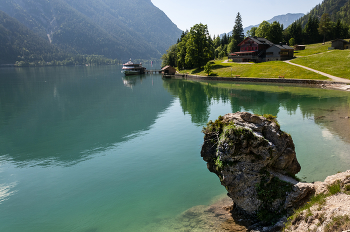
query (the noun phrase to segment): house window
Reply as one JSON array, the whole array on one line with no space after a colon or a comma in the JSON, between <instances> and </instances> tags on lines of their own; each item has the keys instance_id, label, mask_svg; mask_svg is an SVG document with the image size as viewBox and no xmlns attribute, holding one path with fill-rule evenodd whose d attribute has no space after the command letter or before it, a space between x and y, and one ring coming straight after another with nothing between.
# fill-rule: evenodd
<instances>
[{"instance_id":1,"label":"house window","mask_svg":"<svg viewBox=\"0 0 350 232\"><path fill-rule=\"evenodd\" d=\"M273 55L273 52L266 52L266 55Z\"/></svg>"}]
</instances>

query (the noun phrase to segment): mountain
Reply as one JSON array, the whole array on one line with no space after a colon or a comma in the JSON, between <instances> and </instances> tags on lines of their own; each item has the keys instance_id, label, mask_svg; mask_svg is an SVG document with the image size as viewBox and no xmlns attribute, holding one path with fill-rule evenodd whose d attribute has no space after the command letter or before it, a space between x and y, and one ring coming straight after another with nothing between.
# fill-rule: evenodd
<instances>
[{"instance_id":1,"label":"mountain","mask_svg":"<svg viewBox=\"0 0 350 232\"><path fill-rule=\"evenodd\" d=\"M302 13L287 13L289 14L281 15L276 16L269 20L266 20L267 22L272 23L275 21L279 22L279 23L284 25L284 28L286 28L290 25L296 20L305 15ZM257 27L261 24L256 24L258 25L251 25L243 29L244 31L245 36L247 32L247 31L251 29L253 27ZM232 35L232 31L227 34ZM219 35L222 37L223 35L224 34Z\"/></svg>"},{"instance_id":2,"label":"mountain","mask_svg":"<svg viewBox=\"0 0 350 232\"><path fill-rule=\"evenodd\" d=\"M0 2L0 9L10 16L14 18L45 40L63 50L71 53L103 55L109 58L127 59L131 57L134 58L158 58L181 36L181 30L160 10L152 4L151 0L135 0L131 1L119 0L8 0Z\"/></svg>"},{"instance_id":3,"label":"mountain","mask_svg":"<svg viewBox=\"0 0 350 232\"><path fill-rule=\"evenodd\" d=\"M320 4L316 6L307 14L300 19L301 23L304 27L307 22L310 16L320 18L324 13L328 13L330 15L332 22L336 22L339 18L343 24L345 24L350 25L350 0L325 0Z\"/></svg>"},{"instance_id":4,"label":"mountain","mask_svg":"<svg viewBox=\"0 0 350 232\"><path fill-rule=\"evenodd\" d=\"M306 14L300 13L287 13L289 14L281 15L276 16L269 20L266 20L267 22L272 23L275 21L280 22L278 23L283 24L284 28L286 28L290 25L295 21L305 15ZM246 34L248 30L249 30L253 27L257 27L261 24L256 24L258 25L252 25L245 28L244 29L244 34Z\"/></svg>"},{"instance_id":5,"label":"mountain","mask_svg":"<svg viewBox=\"0 0 350 232\"><path fill-rule=\"evenodd\" d=\"M0 11L0 63L14 63L23 59L22 57L27 56L31 56L31 59L35 59L39 60L43 59L50 60L50 56L53 54L59 54L60 52L56 47L52 45L46 40L35 33L22 24L17 20Z\"/></svg>"}]
</instances>

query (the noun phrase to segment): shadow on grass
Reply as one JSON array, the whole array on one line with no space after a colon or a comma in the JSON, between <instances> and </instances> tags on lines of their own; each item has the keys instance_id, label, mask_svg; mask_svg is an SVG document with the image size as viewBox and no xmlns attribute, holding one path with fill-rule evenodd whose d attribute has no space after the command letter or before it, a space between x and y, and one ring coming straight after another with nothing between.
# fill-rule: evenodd
<instances>
[{"instance_id":1,"label":"shadow on grass","mask_svg":"<svg viewBox=\"0 0 350 232\"><path fill-rule=\"evenodd\" d=\"M205 69L201 68L196 68L198 69L194 69L191 73L193 74L197 74L203 71Z\"/></svg>"},{"instance_id":2,"label":"shadow on grass","mask_svg":"<svg viewBox=\"0 0 350 232\"><path fill-rule=\"evenodd\" d=\"M212 70L220 69L222 68L226 68L228 67L223 65L217 64L212 66ZM197 74L204 71L204 68L198 68L194 69L191 73L192 74ZM216 76L218 75L214 73L209 76Z\"/></svg>"},{"instance_id":3,"label":"shadow on grass","mask_svg":"<svg viewBox=\"0 0 350 232\"><path fill-rule=\"evenodd\" d=\"M222 66L224 65L215 64L217 65L213 65L212 68L213 69L218 69L225 68L228 66Z\"/></svg>"}]
</instances>

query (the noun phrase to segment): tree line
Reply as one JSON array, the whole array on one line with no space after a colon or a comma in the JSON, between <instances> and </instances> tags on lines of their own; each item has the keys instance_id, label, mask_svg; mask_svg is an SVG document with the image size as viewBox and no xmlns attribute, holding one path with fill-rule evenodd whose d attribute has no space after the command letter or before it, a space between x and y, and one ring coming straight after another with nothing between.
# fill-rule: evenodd
<instances>
[{"instance_id":1,"label":"tree line","mask_svg":"<svg viewBox=\"0 0 350 232\"><path fill-rule=\"evenodd\" d=\"M224 57L228 53L237 51L238 47L237 46L244 38L242 20L239 12L236 17L235 24L233 30L232 36L225 34L221 37L219 36L212 38L209 34L207 25L199 24L194 25L190 30L182 33L176 44L172 45L162 57L162 66L170 65L174 67L178 67L180 69L202 68L210 60Z\"/></svg>"},{"instance_id":2,"label":"tree line","mask_svg":"<svg viewBox=\"0 0 350 232\"><path fill-rule=\"evenodd\" d=\"M238 12L232 32L232 36L226 34L211 38L208 31L207 25L199 24L194 25L190 31L183 32L176 44L172 45L162 57L163 62L162 66L170 65L179 69L185 69L202 68L209 61L213 59L220 59L224 57L229 53L239 51L238 45L245 37L243 31L242 19L240 13ZM344 23L339 19L336 22L332 21L331 17L328 13L324 13L320 18L310 15L304 27L301 20L297 20L285 29L283 25L276 21L272 23L264 21L257 27L253 27L247 32L247 36L253 36L265 38L276 44L281 43L288 44L292 46L296 44L309 44L323 42L326 40L345 39L350 37L350 29L348 24Z\"/></svg>"},{"instance_id":3,"label":"tree line","mask_svg":"<svg viewBox=\"0 0 350 232\"><path fill-rule=\"evenodd\" d=\"M20 67L27 66L59 66L80 65L86 65L90 66L99 65L112 65L121 64L121 61L120 61L116 59L110 59L105 57L101 55L71 55L73 56L68 57L67 55L65 59L61 59L59 60L53 59L50 61L46 61L43 59L35 59L31 61L27 60L16 61L14 65Z\"/></svg>"}]
</instances>

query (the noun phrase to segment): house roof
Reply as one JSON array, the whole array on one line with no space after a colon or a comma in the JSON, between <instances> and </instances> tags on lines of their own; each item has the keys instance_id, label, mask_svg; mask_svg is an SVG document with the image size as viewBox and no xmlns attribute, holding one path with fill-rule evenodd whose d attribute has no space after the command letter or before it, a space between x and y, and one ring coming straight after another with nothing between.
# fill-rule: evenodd
<instances>
[{"instance_id":1,"label":"house roof","mask_svg":"<svg viewBox=\"0 0 350 232\"><path fill-rule=\"evenodd\" d=\"M230 55L239 54L250 53L254 53L258 51L245 51L243 52L235 52L230 54Z\"/></svg>"},{"instance_id":2,"label":"house roof","mask_svg":"<svg viewBox=\"0 0 350 232\"><path fill-rule=\"evenodd\" d=\"M350 43L350 40L349 42L343 39L336 39L330 42L340 41L344 43Z\"/></svg>"},{"instance_id":3,"label":"house roof","mask_svg":"<svg viewBox=\"0 0 350 232\"><path fill-rule=\"evenodd\" d=\"M279 45L275 44L277 45L273 45L281 49L284 49L293 50L293 48L287 45Z\"/></svg>"},{"instance_id":4,"label":"house roof","mask_svg":"<svg viewBox=\"0 0 350 232\"><path fill-rule=\"evenodd\" d=\"M169 65L168 65L164 67L160 70L164 70L163 71L168 69L172 69L175 70L175 68Z\"/></svg>"},{"instance_id":5,"label":"house roof","mask_svg":"<svg viewBox=\"0 0 350 232\"><path fill-rule=\"evenodd\" d=\"M270 41L264 38L258 37L248 37L246 38L242 41L242 42L237 45L240 46L241 46L242 43L248 40L251 40L258 44L267 44L271 46L274 44Z\"/></svg>"}]
</instances>

